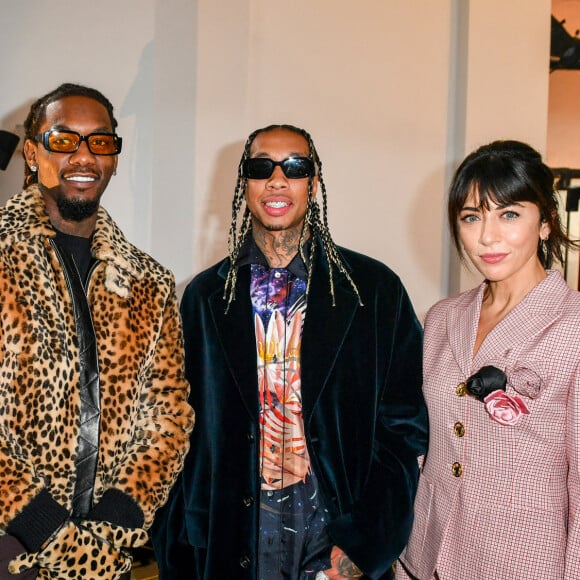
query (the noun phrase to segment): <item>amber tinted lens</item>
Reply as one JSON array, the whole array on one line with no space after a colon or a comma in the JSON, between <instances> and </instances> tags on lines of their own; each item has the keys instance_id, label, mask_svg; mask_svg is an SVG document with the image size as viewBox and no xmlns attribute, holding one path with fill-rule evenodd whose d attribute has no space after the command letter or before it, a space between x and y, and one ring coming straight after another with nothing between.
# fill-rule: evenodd
<instances>
[{"instance_id":1,"label":"amber tinted lens","mask_svg":"<svg viewBox=\"0 0 580 580\"><path fill-rule=\"evenodd\" d=\"M94 133L87 136L82 136L75 132L54 130L40 135L48 150L61 153L71 153L76 152L79 148L81 141L86 141L90 152L95 155L114 155L120 153L122 140L114 134L104 133Z\"/></svg>"},{"instance_id":2,"label":"amber tinted lens","mask_svg":"<svg viewBox=\"0 0 580 580\"><path fill-rule=\"evenodd\" d=\"M86 139L88 143L89 149L93 154L102 155L109 155L117 153L117 139L115 135L111 134L95 134L88 135Z\"/></svg>"},{"instance_id":3,"label":"amber tinted lens","mask_svg":"<svg viewBox=\"0 0 580 580\"><path fill-rule=\"evenodd\" d=\"M47 142L49 151L65 152L67 153L77 151L80 141L80 137L77 133L58 131L53 131L49 134Z\"/></svg>"}]
</instances>

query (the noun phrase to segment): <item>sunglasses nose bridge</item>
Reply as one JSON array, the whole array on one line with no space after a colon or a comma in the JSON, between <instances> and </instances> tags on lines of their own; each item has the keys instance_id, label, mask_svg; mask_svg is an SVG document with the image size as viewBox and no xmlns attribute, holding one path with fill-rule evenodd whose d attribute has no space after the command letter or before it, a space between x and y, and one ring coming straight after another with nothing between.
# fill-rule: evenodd
<instances>
[{"instance_id":1,"label":"sunglasses nose bridge","mask_svg":"<svg viewBox=\"0 0 580 580\"><path fill-rule=\"evenodd\" d=\"M268 179L269 183L270 181L286 183L288 178L284 170L283 162L273 162L273 169L271 174Z\"/></svg>"},{"instance_id":2,"label":"sunglasses nose bridge","mask_svg":"<svg viewBox=\"0 0 580 580\"><path fill-rule=\"evenodd\" d=\"M94 154L91 150L89 144L88 136L80 135L76 149L72 153L72 155L83 155L94 156ZM84 149L82 148L84 144Z\"/></svg>"}]
</instances>

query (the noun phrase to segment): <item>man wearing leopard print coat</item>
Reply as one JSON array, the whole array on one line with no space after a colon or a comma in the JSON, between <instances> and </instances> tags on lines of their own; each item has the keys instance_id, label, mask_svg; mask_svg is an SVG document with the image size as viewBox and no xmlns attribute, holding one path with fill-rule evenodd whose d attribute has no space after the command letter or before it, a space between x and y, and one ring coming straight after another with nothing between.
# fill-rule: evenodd
<instances>
[{"instance_id":1,"label":"man wearing leopard print coat","mask_svg":"<svg viewBox=\"0 0 580 580\"><path fill-rule=\"evenodd\" d=\"M26 163L25 190L11 198L0 212L0 479L0 578L50 578L117 579L127 576L131 567L130 548L144 544L156 509L163 504L181 468L193 422L193 411L187 402L188 386L183 374L182 333L172 273L128 242L99 201L116 167L121 144L109 101L96 90L68 83L35 102L25 123L24 155Z\"/></svg>"}]
</instances>

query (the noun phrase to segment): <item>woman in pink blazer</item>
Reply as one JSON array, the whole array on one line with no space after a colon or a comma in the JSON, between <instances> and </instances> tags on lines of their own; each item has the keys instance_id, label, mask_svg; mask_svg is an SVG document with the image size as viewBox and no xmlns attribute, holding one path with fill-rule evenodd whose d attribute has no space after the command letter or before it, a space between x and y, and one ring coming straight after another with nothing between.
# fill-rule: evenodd
<instances>
[{"instance_id":1,"label":"woman in pink blazer","mask_svg":"<svg viewBox=\"0 0 580 580\"><path fill-rule=\"evenodd\" d=\"M482 147L467 157L456 172L450 191L448 210L451 231L456 247L486 279L478 288L438 303L428 313L425 324L424 391L430 418L430 441L415 503L415 522L410 539L397 567L397 578L437 579L534 580L580 579L580 294L570 289L558 271L548 269L554 260L562 262L562 248L576 246L563 231L557 212L553 175L536 151L522 142L498 141Z\"/></svg>"}]
</instances>

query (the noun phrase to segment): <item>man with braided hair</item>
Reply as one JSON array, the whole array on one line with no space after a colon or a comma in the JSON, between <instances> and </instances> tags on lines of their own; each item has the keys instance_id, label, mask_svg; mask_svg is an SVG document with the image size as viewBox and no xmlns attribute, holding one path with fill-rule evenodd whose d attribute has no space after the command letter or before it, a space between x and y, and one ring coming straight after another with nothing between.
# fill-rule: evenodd
<instances>
[{"instance_id":1,"label":"man with braided hair","mask_svg":"<svg viewBox=\"0 0 580 580\"><path fill-rule=\"evenodd\" d=\"M412 521L412 507L418 475L417 456L426 451L426 417L421 391L421 329L401 281L389 268L373 259L336 246L328 230L326 193L320 160L309 133L290 125L275 125L253 132L248 139L238 169L229 240L229 258L198 275L186 289L181 305L186 349L186 375L192 386L191 401L199 417L183 472L154 525L154 542L162 580L308 580L356 578L390 579L392 565L405 545ZM315 196L321 191L322 214Z\"/></svg>"},{"instance_id":2,"label":"man with braided hair","mask_svg":"<svg viewBox=\"0 0 580 580\"><path fill-rule=\"evenodd\" d=\"M164 503L182 465L188 446L194 414L187 402L189 387L184 377L182 333L173 275L127 240L100 203L101 198L115 170L122 143L109 99L97 90L67 82L34 102L24 125L25 190L12 196L0 211L0 461L0 579L111 580L130 577L132 549L146 543L156 509Z\"/></svg>"}]
</instances>

